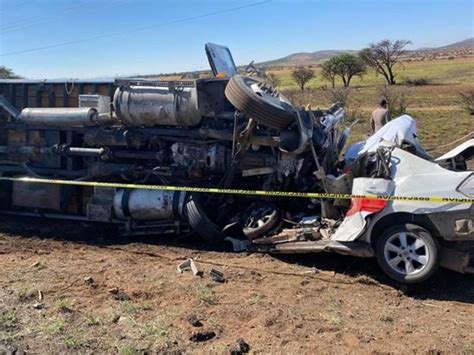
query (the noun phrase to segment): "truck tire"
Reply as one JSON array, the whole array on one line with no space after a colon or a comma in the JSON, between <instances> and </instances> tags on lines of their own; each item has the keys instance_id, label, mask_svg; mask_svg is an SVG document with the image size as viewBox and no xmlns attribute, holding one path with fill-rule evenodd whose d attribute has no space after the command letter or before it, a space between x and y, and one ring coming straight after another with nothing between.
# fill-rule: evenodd
<instances>
[{"instance_id":1,"label":"truck tire","mask_svg":"<svg viewBox=\"0 0 474 355\"><path fill-rule=\"evenodd\" d=\"M216 243L221 241L224 239L224 235L215 223L210 220L207 216L202 205L201 199L198 194L188 194L184 203L183 212L186 219L194 231L197 232L202 239L209 243Z\"/></svg>"},{"instance_id":2,"label":"truck tire","mask_svg":"<svg viewBox=\"0 0 474 355\"><path fill-rule=\"evenodd\" d=\"M390 278L401 283L410 284L420 283L433 276L439 266L439 261L440 257L438 245L429 231L422 227L414 224L401 224L390 228L376 240L376 254L377 260L381 268Z\"/></svg>"},{"instance_id":3,"label":"truck tire","mask_svg":"<svg viewBox=\"0 0 474 355\"><path fill-rule=\"evenodd\" d=\"M273 96L266 92L271 89L264 86L258 90L256 85L260 82L253 78L234 74L227 84L225 90L225 95L235 108L243 112L251 118L256 120L260 124L277 129L282 129L287 127L296 119L294 108L288 100L282 94L277 93Z\"/></svg>"}]
</instances>

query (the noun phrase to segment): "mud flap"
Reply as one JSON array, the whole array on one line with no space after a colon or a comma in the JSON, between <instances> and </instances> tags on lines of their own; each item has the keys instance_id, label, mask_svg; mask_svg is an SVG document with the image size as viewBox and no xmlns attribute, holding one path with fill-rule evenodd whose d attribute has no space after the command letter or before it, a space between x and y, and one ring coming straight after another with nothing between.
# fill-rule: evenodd
<instances>
[{"instance_id":1,"label":"mud flap","mask_svg":"<svg viewBox=\"0 0 474 355\"><path fill-rule=\"evenodd\" d=\"M466 251L461 251L447 248L443 247L441 250L441 258L440 265L445 268L458 272L463 273L474 273L474 265L470 265L470 252Z\"/></svg>"}]
</instances>

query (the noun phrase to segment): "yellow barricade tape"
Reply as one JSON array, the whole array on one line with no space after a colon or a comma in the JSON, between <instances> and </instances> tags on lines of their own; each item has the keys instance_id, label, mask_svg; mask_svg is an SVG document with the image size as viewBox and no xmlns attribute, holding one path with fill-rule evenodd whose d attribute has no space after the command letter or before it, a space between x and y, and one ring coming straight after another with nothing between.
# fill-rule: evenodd
<instances>
[{"instance_id":1,"label":"yellow barricade tape","mask_svg":"<svg viewBox=\"0 0 474 355\"><path fill-rule=\"evenodd\" d=\"M470 198L437 197L433 196L402 196L380 195L359 195L309 192L266 191L259 190L231 189L179 186L159 185L147 185L123 183L98 182L84 181L78 181L21 177L0 177L0 181L12 181L26 183L54 184L76 186L101 187L109 188L134 189L159 190L222 194L250 195L257 196L290 197L306 198L325 199L367 199L391 201L431 202L436 203L471 204L474 203L474 199Z\"/></svg>"}]
</instances>

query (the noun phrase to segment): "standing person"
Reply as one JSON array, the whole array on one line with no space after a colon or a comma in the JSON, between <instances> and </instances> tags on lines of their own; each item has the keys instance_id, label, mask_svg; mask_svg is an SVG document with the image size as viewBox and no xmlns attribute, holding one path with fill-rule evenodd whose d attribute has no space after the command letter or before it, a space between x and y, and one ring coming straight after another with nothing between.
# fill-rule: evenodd
<instances>
[{"instance_id":1,"label":"standing person","mask_svg":"<svg viewBox=\"0 0 474 355\"><path fill-rule=\"evenodd\" d=\"M387 100L383 98L380 102L379 107L375 109L372 113L370 121L371 129L373 135L376 132L381 128L387 123L390 121L390 113L387 107Z\"/></svg>"}]
</instances>

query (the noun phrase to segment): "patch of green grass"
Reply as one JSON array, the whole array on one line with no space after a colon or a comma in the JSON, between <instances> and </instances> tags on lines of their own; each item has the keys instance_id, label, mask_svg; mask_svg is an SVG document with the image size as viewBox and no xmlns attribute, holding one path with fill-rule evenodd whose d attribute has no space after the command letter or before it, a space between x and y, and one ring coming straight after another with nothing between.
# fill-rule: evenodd
<instances>
[{"instance_id":1,"label":"patch of green grass","mask_svg":"<svg viewBox=\"0 0 474 355\"><path fill-rule=\"evenodd\" d=\"M67 325L63 319L59 318L54 318L49 322L48 327L49 331L53 334L57 336L68 348L72 349L76 349L87 345L87 341L86 341L78 336L70 333L67 328ZM77 329L74 330L78 331Z\"/></svg>"},{"instance_id":2,"label":"patch of green grass","mask_svg":"<svg viewBox=\"0 0 474 355\"><path fill-rule=\"evenodd\" d=\"M337 315L331 315L327 320L328 323L334 326L339 327L343 325L343 321L341 317Z\"/></svg>"},{"instance_id":3,"label":"patch of green grass","mask_svg":"<svg viewBox=\"0 0 474 355\"><path fill-rule=\"evenodd\" d=\"M128 315L135 315L140 313L144 311L147 311L152 310L152 306L148 303L146 302L138 303L131 301L124 301L120 302L120 310Z\"/></svg>"},{"instance_id":4,"label":"patch of green grass","mask_svg":"<svg viewBox=\"0 0 474 355\"><path fill-rule=\"evenodd\" d=\"M38 271L41 270L46 269L46 267L47 267L45 263L40 261L38 261L34 263L31 266L31 268Z\"/></svg>"},{"instance_id":5,"label":"patch of green grass","mask_svg":"<svg viewBox=\"0 0 474 355\"><path fill-rule=\"evenodd\" d=\"M100 318L90 314L85 314L87 315L84 315L86 325L91 326L98 326L102 324L102 322L100 319Z\"/></svg>"},{"instance_id":6,"label":"patch of green grass","mask_svg":"<svg viewBox=\"0 0 474 355\"><path fill-rule=\"evenodd\" d=\"M229 349L228 345L221 343L220 344L216 344L211 347L209 351L210 353L217 354L224 354L229 353Z\"/></svg>"},{"instance_id":7,"label":"patch of green grass","mask_svg":"<svg viewBox=\"0 0 474 355\"><path fill-rule=\"evenodd\" d=\"M53 319L49 324L49 326L48 327L51 332L56 335L63 335L65 332L66 325L64 321L60 319Z\"/></svg>"},{"instance_id":8,"label":"patch of green grass","mask_svg":"<svg viewBox=\"0 0 474 355\"><path fill-rule=\"evenodd\" d=\"M196 286L194 290L196 299L197 299L200 306L205 305L215 305L217 302L217 298L213 291L208 287L204 285L201 284Z\"/></svg>"},{"instance_id":9,"label":"patch of green grass","mask_svg":"<svg viewBox=\"0 0 474 355\"><path fill-rule=\"evenodd\" d=\"M24 303L22 302L27 302L33 298L35 297L34 292L31 291L27 288L20 288L17 292L18 301Z\"/></svg>"},{"instance_id":10,"label":"patch of green grass","mask_svg":"<svg viewBox=\"0 0 474 355\"><path fill-rule=\"evenodd\" d=\"M118 349L118 353L121 355L136 355L140 353L140 352L135 346L128 344L127 344Z\"/></svg>"},{"instance_id":11,"label":"patch of green grass","mask_svg":"<svg viewBox=\"0 0 474 355\"><path fill-rule=\"evenodd\" d=\"M172 327L165 324L159 320L142 322L138 320L133 317L129 317L129 321L134 328L138 330L141 337L148 341L152 344L156 344L162 346L166 345L171 344Z\"/></svg>"},{"instance_id":12,"label":"patch of green grass","mask_svg":"<svg viewBox=\"0 0 474 355\"><path fill-rule=\"evenodd\" d=\"M259 293L253 292L255 293L252 293L248 301L249 304L251 305L260 304L260 303L265 297L265 296Z\"/></svg>"},{"instance_id":13,"label":"patch of green grass","mask_svg":"<svg viewBox=\"0 0 474 355\"><path fill-rule=\"evenodd\" d=\"M326 319L327 323L331 325L339 328L340 327L344 324L344 322L340 314L340 303L339 303L335 301L328 304L326 310L327 308L327 312L324 317Z\"/></svg>"},{"instance_id":14,"label":"patch of green grass","mask_svg":"<svg viewBox=\"0 0 474 355\"><path fill-rule=\"evenodd\" d=\"M59 312L70 312L71 310L71 302L69 299L65 297L62 297L55 301L55 309Z\"/></svg>"},{"instance_id":15,"label":"patch of green grass","mask_svg":"<svg viewBox=\"0 0 474 355\"><path fill-rule=\"evenodd\" d=\"M172 307L170 308L165 310L165 314L167 317L176 318L180 317L183 315L184 311L176 307Z\"/></svg>"},{"instance_id":16,"label":"patch of green grass","mask_svg":"<svg viewBox=\"0 0 474 355\"><path fill-rule=\"evenodd\" d=\"M15 309L11 309L0 314L0 328L9 329L14 329L17 327L18 323L17 313Z\"/></svg>"},{"instance_id":17,"label":"patch of green grass","mask_svg":"<svg viewBox=\"0 0 474 355\"><path fill-rule=\"evenodd\" d=\"M61 337L62 342L69 348L71 349L75 349L86 346L87 344L88 343L84 340L78 337L71 335L68 334Z\"/></svg>"},{"instance_id":18,"label":"patch of green grass","mask_svg":"<svg viewBox=\"0 0 474 355\"><path fill-rule=\"evenodd\" d=\"M379 320L380 318L380 321L388 323L393 323L394 320L392 316L388 311L384 310L381 314Z\"/></svg>"}]
</instances>

